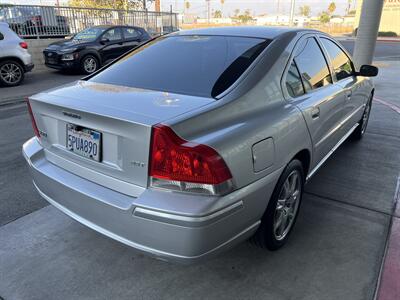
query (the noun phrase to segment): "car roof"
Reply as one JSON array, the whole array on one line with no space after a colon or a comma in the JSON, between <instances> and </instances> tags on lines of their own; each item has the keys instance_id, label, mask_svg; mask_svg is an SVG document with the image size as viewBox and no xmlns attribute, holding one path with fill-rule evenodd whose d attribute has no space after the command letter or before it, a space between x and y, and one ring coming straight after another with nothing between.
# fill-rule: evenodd
<instances>
[{"instance_id":1,"label":"car roof","mask_svg":"<svg viewBox=\"0 0 400 300\"><path fill-rule=\"evenodd\" d=\"M89 28L104 28L106 29L118 27L124 27L135 28L142 29L141 27L128 25L95 25L97 26L92 26Z\"/></svg>"},{"instance_id":2,"label":"car roof","mask_svg":"<svg viewBox=\"0 0 400 300\"><path fill-rule=\"evenodd\" d=\"M185 30L173 33L170 35L211 35L230 36L247 37L251 37L269 39L273 39L282 34L289 32L299 32L308 31L319 32L315 30L292 28L288 27L268 26L229 26L227 27L217 27L197 29Z\"/></svg>"}]
</instances>

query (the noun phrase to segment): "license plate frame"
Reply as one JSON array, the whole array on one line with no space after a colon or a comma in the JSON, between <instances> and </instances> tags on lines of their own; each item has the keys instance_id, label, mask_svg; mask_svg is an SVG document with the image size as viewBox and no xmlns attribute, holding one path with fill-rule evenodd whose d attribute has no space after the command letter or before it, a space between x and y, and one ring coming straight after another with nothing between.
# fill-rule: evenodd
<instances>
[{"instance_id":1,"label":"license plate frame","mask_svg":"<svg viewBox=\"0 0 400 300\"><path fill-rule=\"evenodd\" d=\"M102 133L98 131L85 127L69 123L66 126L66 149L69 151L87 159L98 162L101 162L102 158Z\"/></svg>"}]
</instances>

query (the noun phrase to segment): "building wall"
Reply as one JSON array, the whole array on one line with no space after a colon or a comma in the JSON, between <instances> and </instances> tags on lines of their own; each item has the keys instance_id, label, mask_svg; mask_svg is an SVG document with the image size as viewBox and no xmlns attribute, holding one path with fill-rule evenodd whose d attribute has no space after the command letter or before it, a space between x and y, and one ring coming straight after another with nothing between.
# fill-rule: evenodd
<instances>
[{"instance_id":1,"label":"building wall","mask_svg":"<svg viewBox=\"0 0 400 300\"><path fill-rule=\"evenodd\" d=\"M65 40L63 39L28 39L24 40L28 43L28 50L31 55L32 55L32 59L35 66L33 70L33 72L46 70L47 68L44 63L43 53L42 52L49 44L60 40Z\"/></svg>"},{"instance_id":2,"label":"building wall","mask_svg":"<svg viewBox=\"0 0 400 300\"><path fill-rule=\"evenodd\" d=\"M400 0L385 0L382 14L380 26L379 31L391 31L396 32L400 36ZM355 28L358 28L360 17L362 4L363 0L358 0L355 23Z\"/></svg>"}]
</instances>

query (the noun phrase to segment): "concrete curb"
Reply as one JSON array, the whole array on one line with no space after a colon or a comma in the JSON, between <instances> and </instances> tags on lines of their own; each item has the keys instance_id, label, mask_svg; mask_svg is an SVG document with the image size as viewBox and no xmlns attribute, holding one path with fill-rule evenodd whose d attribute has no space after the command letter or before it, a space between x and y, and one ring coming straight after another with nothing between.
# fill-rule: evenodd
<instances>
[{"instance_id":1,"label":"concrete curb","mask_svg":"<svg viewBox=\"0 0 400 300\"><path fill-rule=\"evenodd\" d=\"M400 210L400 175L399 175L396 188L394 202L395 200L391 224L389 230L390 231L387 242L385 254L383 259L381 272L377 288L377 293L376 300L385 300L400 299L400 259L399 261L400 253L400 220L399 216Z\"/></svg>"}]
</instances>

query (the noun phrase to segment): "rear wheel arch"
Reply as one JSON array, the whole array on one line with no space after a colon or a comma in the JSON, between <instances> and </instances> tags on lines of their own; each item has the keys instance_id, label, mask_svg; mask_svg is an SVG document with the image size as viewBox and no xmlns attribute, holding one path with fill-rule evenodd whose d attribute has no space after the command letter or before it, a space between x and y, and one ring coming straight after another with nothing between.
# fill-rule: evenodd
<instances>
[{"instance_id":1,"label":"rear wheel arch","mask_svg":"<svg viewBox=\"0 0 400 300\"><path fill-rule=\"evenodd\" d=\"M4 61L14 61L21 65L25 73L25 65L24 63L20 58L12 56L4 56L6 57L1 57L0 59L0 63Z\"/></svg>"},{"instance_id":2,"label":"rear wheel arch","mask_svg":"<svg viewBox=\"0 0 400 300\"><path fill-rule=\"evenodd\" d=\"M290 160L290 162L289 163L294 160L296 159L300 161L302 163L304 175L307 176L310 170L311 158L311 153L308 149L304 149L300 151Z\"/></svg>"}]
</instances>

